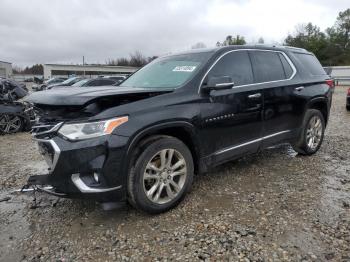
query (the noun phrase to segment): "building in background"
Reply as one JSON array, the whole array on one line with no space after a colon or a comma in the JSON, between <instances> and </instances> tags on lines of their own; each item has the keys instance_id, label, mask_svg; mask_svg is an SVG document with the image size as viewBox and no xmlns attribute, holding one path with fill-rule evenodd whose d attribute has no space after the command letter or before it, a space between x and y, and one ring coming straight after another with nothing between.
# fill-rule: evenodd
<instances>
[{"instance_id":1,"label":"building in background","mask_svg":"<svg viewBox=\"0 0 350 262\"><path fill-rule=\"evenodd\" d=\"M0 61L0 77L8 78L12 76L12 64L8 62Z\"/></svg>"},{"instance_id":2,"label":"building in background","mask_svg":"<svg viewBox=\"0 0 350 262\"><path fill-rule=\"evenodd\" d=\"M133 73L139 69L135 67L124 66L120 66L98 65L75 65L53 64L44 64L44 80L56 76L63 76L67 77L73 75L84 75L87 77L95 77L101 75L128 75Z\"/></svg>"},{"instance_id":3,"label":"building in background","mask_svg":"<svg viewBox=\"0 0 350 262\"><path fill-rule=\"evenodd\" d=\"M336 85L350 85L350 66L329 66L331 67L326 67L324 68L327 74L331 76L335 81Z\"/></svg>"}]
</instances>

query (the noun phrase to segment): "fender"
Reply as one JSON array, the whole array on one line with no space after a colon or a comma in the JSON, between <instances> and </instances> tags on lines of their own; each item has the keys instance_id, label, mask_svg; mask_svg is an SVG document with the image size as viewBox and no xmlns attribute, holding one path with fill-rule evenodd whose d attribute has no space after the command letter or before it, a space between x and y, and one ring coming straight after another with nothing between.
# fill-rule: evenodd
<instances>
[{"instance_id":1,"label":"fender","mask_svg":"<svg viewBox=\"0 0 350 262\"><path fill-rule=\"evenodd\" d=\"M148 134L150 134L159 130L166 128L177 127L181 127L186 129L190 134L193 139L194 144L197 149L199 144L199 143L194 133L195 133L195 129L194 125L186 121L170 121L172 122L167 122L154 125L141 130L141 131L137 133L132 137L131 136L131 141L129 144L126 155L129 155L130 152L133 148L141 139L143 137Z\"/></svg>"},{"instance_id":2,"label":"fender","mask_svg":"<svg viewBox=\"0 0 350 262\"><path fill-rule=\"evenodd\" d=\"M162 129L176 127L181 127L186 129L190 134L198 156L199 159L199 153L200 155L199 148L200 150L199 142L194 134L195 130L195 129L194 125L186 121L169 121L171 122L166 122L153 125L143 129L138 132L132 136L130 137L130 141L127 146L127 150L125 155L124 158L126 160L130 159L130 155L135 147L141 140L144 137L148 134L156 133L158 131ZM129 163L128 161L123 161L124 163L121 169L122 169L122 173L127 174L128 167ZM125 178L126 179L126 175ZM126 184L126 180L125 181Z\"/></svg>"},{"instance_id":3,"label":"fender","mask_svg":"<svg viewBox=\"0 0 350 262\"><path fill-rule=\"evenodd\" d=\"M17 104L0 104L0 113L3 114L12 114L23 115L24 111L24 109L23 105Z\"/></svg>"},{"instance_id":4,"label":"fender","mask_svg":"<svg viewBox=\"0 0 350 262\"><path fill-rule=\"evenodd\" d=\"M318 102L322 102L326 103L326 104L328 108L328 101L326 97L322 96L321 97L317 97L313 98L308 101L307 106L309 109L310 105L311 105Z\"/></svg>"},{"instance_id":5,"label":"fender","mask_svg":"<svg viewBox=\"0 0 350 262\"><path fill-rule=\"evenodd\" d=\"M326 106L325 110L323 110L320 108L322 113L324 116L327 125L329 117L331 105L328 100L327 97L321 96L323 97L317 97L313 98L309 101L308 102L306 106L308 107L306 108L313 108L316 103L324 103ZM306 113L306 110L305 111Z\"/></svg>"}]
</instances>

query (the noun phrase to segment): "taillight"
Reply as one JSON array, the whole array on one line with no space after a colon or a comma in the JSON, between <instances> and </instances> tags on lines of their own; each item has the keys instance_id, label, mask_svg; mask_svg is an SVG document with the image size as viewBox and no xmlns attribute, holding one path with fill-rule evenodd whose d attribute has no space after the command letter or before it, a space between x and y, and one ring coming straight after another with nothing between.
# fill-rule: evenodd
<instances>
[{"instance_id":1,"label":"taillight","mask_svg":"<svg viewBox=\"0 0 350 262\"><path fill-rule=\"evenodd\" d=\"M334 80L330 79L328 79L327 78L326 83L330 88L334 88L335 86Z\"/></svg>"},{"instance_id":2,"label":"taillight","mask_svg":"<svg viewBox=\"0 0 350 262\"><path fill-rule=\"evenodd\" d=\"M350 89L349 87L347 94L349 97L350 95Z\"/></svg>"}]
</instances>

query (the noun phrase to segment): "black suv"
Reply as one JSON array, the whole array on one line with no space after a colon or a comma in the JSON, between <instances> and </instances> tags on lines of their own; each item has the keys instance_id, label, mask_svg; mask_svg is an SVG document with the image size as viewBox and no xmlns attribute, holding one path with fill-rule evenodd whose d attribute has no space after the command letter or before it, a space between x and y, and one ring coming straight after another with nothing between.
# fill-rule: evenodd
<instances>
[{"instance_id":1,"label":"black suv","mask_svg":"<svg viewBox=\"0 0 350 262\"><path fill-rule=\"evenodd\" d=\"M38 141L40 149L50 166L49 175L33 176L27 181L31 185L52 185L50 193L70 197L90 197L102 202L127 200L137 208L150 213L164 212L179 203L191 186L194 173L202 173L217 165L280 143L290 143L298 153L310 156L320 148L330 112L333 82L327 75L314 55L302 49L287 47L243 46L230 46L216 49L195 51L166 56L155 60L125 80L119 88L109 87L83 89L77 88L39 92L31 95L28 100L35 105L38 121L33 130L34 139Z\"/></svg>"}]
</instances>

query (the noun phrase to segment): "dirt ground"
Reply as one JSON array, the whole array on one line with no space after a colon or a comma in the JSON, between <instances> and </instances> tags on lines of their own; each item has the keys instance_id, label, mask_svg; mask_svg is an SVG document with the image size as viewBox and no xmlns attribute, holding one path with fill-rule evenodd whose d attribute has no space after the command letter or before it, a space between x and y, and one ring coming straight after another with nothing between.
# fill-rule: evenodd
<instances>
[{"instance_id":1,"label":"dirt ground","mask_svg":"<svg viewBox=\"0 0 350 262\"><path fill-rule=\"evenodd\" d=\"M193 189L183 202L175 209L162 215L152 216L141 213L128 206L112 211L103 211L99 205L89 201L60 199L44 194L36 194L39 207L33 208L33 194L10 193L24 184L28 176L45 172L46 167L29 135L25 133L0 137L0 261L109 261L118 260L133 261L174 260L185 261L210 260L219 261L350 261L350 113L345 110L346 89L338 86L334 95L332 111L324 142L319 152L311 157L298 156L288 144L268 149L260 153L231 162L218 168L213 172L195 177Z\"/></svg>"}]
</instances>

